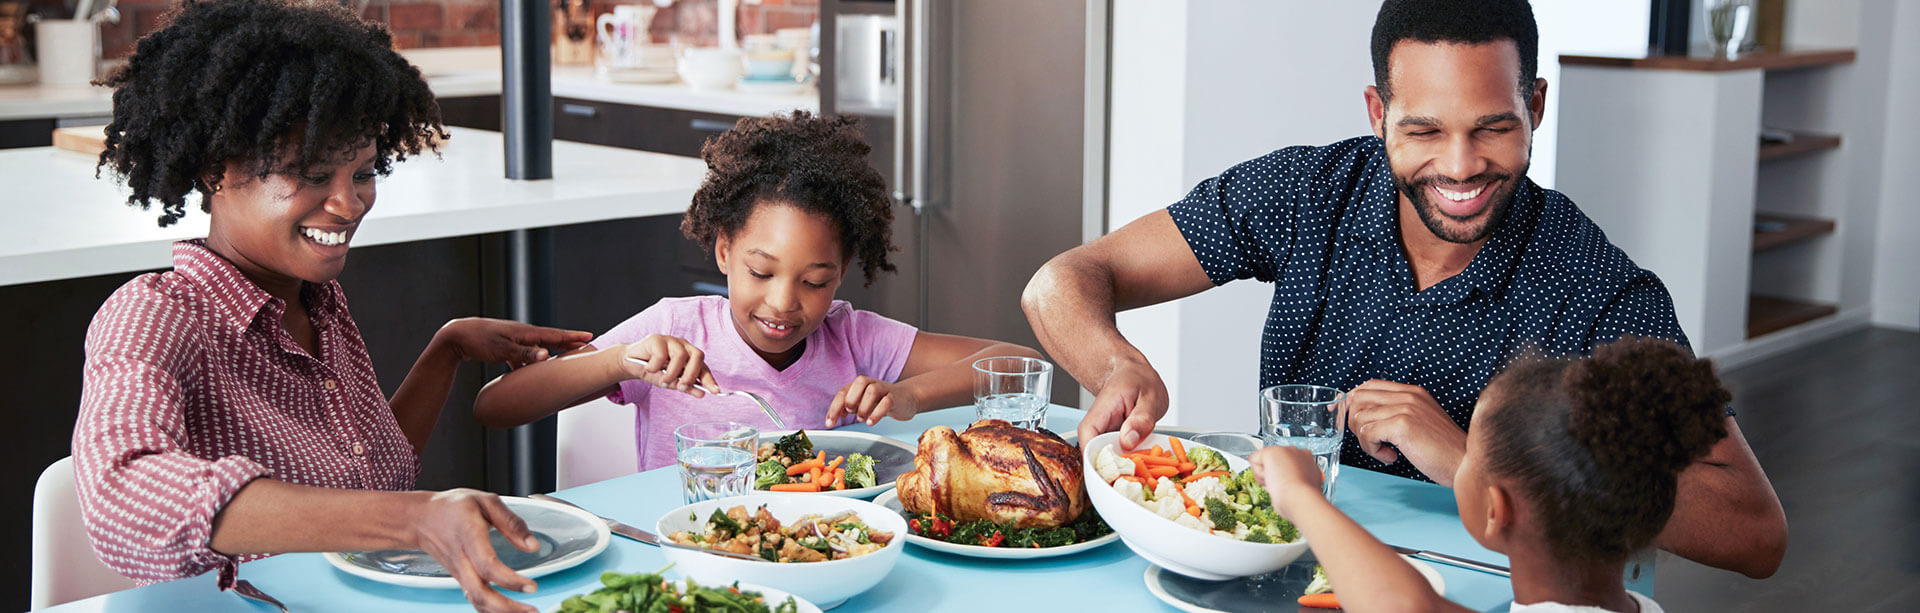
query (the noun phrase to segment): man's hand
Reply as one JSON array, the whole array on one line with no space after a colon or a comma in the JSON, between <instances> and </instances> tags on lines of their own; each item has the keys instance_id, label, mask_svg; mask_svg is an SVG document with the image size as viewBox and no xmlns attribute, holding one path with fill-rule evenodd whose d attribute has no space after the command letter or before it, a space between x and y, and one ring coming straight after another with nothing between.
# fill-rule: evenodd
<instances>
[{"instance_id":1,"label":"man's hand","mask_svg":"<svg viewBox=\"0 0 1920 613\"><path fill-rule=\"evenodd\" d=\"M495 495L473 490L457 489L434 493L421 504L414 516L414 545L438 560L460 586L465 597L478 611L532 613L537 610L529 605L511 600L493 589L493 585L526 593L535 591L536 583L499 562L492 548L488 528L498 529L507 540L524 551L535 551L539 545L521 518L511 512Z\"/></svg>"},{"instance_id":2,"label":"man's hand","mask_svg":"<svg viewBox=\"0 0 1920 613\"><path fill-rule=\"evenodd\" d=\"M1164 415L1168 407L1168 393L1161 377L1147 364L1135 362L1121 362L1102 382L1097 396L1078 427L1078 439L1083 445L1099 434L1125 429L1120 437L1120 452L1131 451L1152 432L1154 424Z\"/></svg>"},{"instance_id":3,"label":"man's hand","mask_svg":"<svg viewBox=\"0 0 1920 613\"><path fill-rule=\"evenodd\" d=\"M436 333L436 340L442 341L457 352L461 360L488 362L504 362L514 369L577 349L592 339L592 333L536 326L515 321L476 317L452 320Z\"/></svg>"},{"instance_id":4,"label":"man's hand","mask_svg":"<svg viewBox=\"0 0 1920 613\"><path fill-rule=\"evenodd\" d=\"M865 376L859 376L841 388L830 403L825 423L830 428L847 414L852 414L861 422L871 425L877 424L883 417L890 416L900 420L910 419L919 412L919 403L903 385Z\"/></svg>"},{"instance_id":5,"label":"man's hand","mask_svg":"<svg viewBox=\"0 0 1920 613\"><path fill-rule=\"evenodd\" d=\"M1363 450L1381 462L1391 464L1404 455L1417 469L1438 484L1451 487L1455 471L1465 451L1467 435L1438 404L1428 392L1421 387L1381 380L1370 380L1350 391L1345 399L1348 429L1356 436Z\"/></svg>"}]
</instances>

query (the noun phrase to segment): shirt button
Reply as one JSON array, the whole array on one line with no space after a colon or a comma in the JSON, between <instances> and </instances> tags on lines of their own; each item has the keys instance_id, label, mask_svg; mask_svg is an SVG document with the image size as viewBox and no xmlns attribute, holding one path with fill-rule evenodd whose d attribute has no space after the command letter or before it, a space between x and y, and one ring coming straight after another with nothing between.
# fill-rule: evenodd
<instances>
[{"instance_id":1,"label":"shirt button","mask_svg":"<svg viewBox=\"0 0 1920 613\"><path fill-rule=\"evenodd\" d=\"M351 447L351 451L353 455L360 456L364 455L366 450L364 444L358 443L354 443Z\"/></svg>"},{"instance_id":2,"label":"shirt button","mask_svg":"<svg viewBox=\"0 0 1920 613\"><path fill-rule=\"evenodd\" d=\"M335 390L338 386L336 381L331 379L323 381L323 386L325 390L330 391Z\"/></svg>"}]
</instances>

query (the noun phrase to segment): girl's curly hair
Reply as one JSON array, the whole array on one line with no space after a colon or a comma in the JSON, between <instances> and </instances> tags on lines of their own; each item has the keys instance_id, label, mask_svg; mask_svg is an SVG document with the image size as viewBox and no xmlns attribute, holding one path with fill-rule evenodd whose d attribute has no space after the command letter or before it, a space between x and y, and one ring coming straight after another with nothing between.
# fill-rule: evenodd
<instances>
[{"instance_id":1,"label":"girl's curly hair","mask_svg":"<svg viewBox=\"0 0 1920 613\"><path fill-rule=\"evenodd\" d=\"M819 117L805 111L794 111L791 115L741 118L734 128L708 141L701 150L709 170L682 221L682 232L711 252L719 237L732 235L743 227L755 207L763 203L787 204L830 220L837 227L844 255L858 258L868 286L879 271L896 271L887 254L899 249L891 243L892 201L883 178L866 160L871 149L862 138L858 120L848 116Z\"/></svg>"},{"instance_id":2,"label":"girl's curly hair","mask_svg":"<svg viewBox=\"0 0 1920 613\"><path fill-rule=\"evenodd\" d=\"M395 161L433 149L447 136L436 101L418 70L392 50L390 33L382 26L364 22L338 3L291 0L186 0L162 19L165 26L141 39L127 64L97 83L113 88L113 116L98 166L108 168L132 190L127 204L146 210L153 200L161 204L160 226L168 226L184 216L186 194L200 191L203 211L208 210L206 198L231 163L256 177L323 166L369 144L375 148L375 169L385 176Z\"/></svg>"}]
</instances>

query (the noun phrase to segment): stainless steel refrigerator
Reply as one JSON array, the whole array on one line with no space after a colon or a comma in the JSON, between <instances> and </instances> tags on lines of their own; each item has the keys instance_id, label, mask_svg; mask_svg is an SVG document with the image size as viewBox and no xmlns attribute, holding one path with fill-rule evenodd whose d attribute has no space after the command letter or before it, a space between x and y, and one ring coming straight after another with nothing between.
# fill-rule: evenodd
<instances>
[{"instance_id":1,"label":"stainless steel refrigerator","mask_svg":"<svg viewBox=\"0 0 1920 613\"><path fill-rule=\"evenodd\" d=\"M896 2L824 0L820 25L821 110L863 116L876 165L896 191L894 234L899 271L863 288L849 282L840 293L854 304L933 331L1005 340L1040 348L1019 306L1021 292L1035 271L1051 257L1078 244L1104 226L1103 206L1088 197L1088 176L1104 166L1105 0L900 0ZM1063 404L1078 405L1078 385L1063 372L1055 371L1054 399ZM1091 189L1097 192L1105 177L1097 177Z\"/></svg>"}]
</instances>

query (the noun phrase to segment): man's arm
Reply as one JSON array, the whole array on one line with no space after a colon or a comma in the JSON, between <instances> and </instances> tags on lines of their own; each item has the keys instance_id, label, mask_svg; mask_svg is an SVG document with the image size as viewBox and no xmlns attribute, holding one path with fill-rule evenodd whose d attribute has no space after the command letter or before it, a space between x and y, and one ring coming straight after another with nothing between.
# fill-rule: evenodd
<instances>
[{"instance_id":1,"label":"man's arm","mask_svg":"<svg viewBox=\"0 0 1920 613\"><path fill-rule=\"evenodd\" d=\"M1735 571L1756 579L1769 577L1779 568L1788 542L1788 527L1784 512L1770 483L1733 418L1726 418L1728 436L1717 443L1707 456L1679 474L1675 509L1663 532L1656 537L1655 545L1682 557L1711 566Z\"/></svg>"},{"instance_id":2,"label":"man's arm","mask_svg":"<svg viewBox=\"0 0 1920 613\"><path fill-rule=\"evenodd\" d=\"M1112 233L1058 255L1037 272L1023 293L1022 307L1047 353L1077 380L1097 394L1079 428L1080 441L1127 426L1121 446L1128 449L1151 432L1153 423L1166 412L1167 400L1165 385L1144 356L1120 334L1115 322L1116 312L1187 297L1213 286L1170 214L1164 209L1149 214Z\"/></svg>"}]
</instances>

